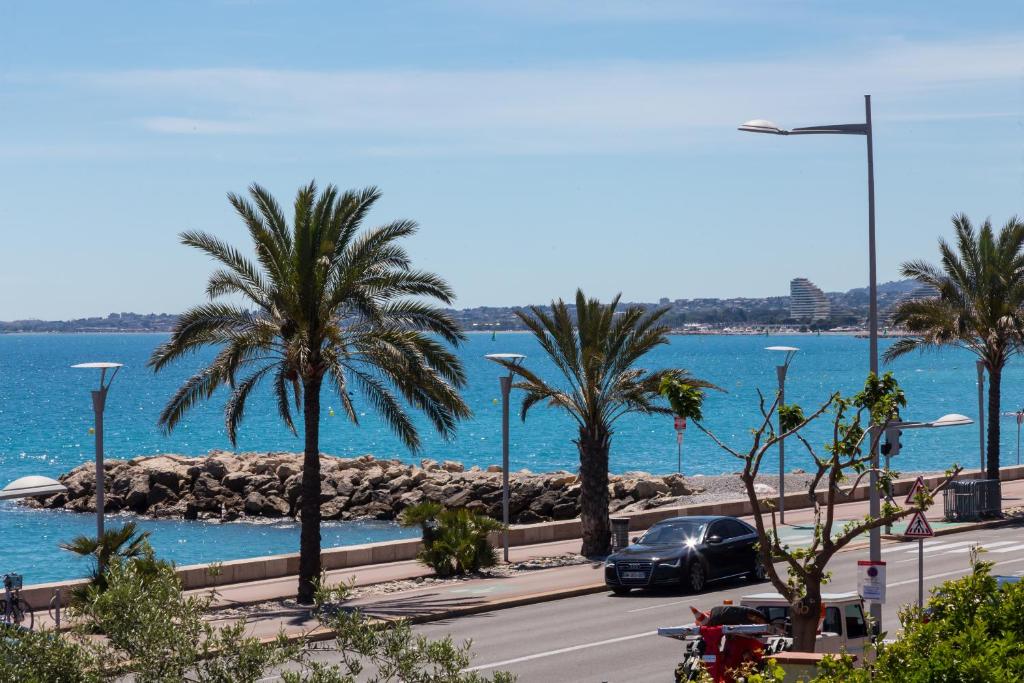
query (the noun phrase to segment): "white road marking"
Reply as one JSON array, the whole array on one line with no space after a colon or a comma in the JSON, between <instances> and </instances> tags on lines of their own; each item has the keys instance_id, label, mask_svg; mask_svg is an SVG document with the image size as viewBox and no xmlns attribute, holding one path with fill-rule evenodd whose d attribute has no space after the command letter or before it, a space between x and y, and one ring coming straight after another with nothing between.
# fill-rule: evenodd
<instances>
[{"instance_id":1,"label":"white road marking","mask_svg":"<svg viewBox=\"0 0 1024 683\"><path fill-rule=\"evenodd\" d=\"M693 603L695 599L700 597L696 595L694 599L665 603L644 607L627 610L627 613L632 613L639 612L666 607Z\"/></svg>"},{"instance_id":2,"label":"white road marking","mask_svg":"<svg viewBox=\"0 0 1024 683\"><path fill-rule=\"evenodd\" d=\"M929 580L948 577L948 576L963 575L970 573L970 568L966 568L925 576L923 580ZM918 577L897 582L887 583L887 587L894 587L916 583L918 582ZM993 566L1001 566L1013 563L1024 561L1024 557L993 563Z\"/></svg>"},{"instance_id":3,"label":"white road marking","mask_svg":"<svg viewBox=\"0 0 1024 683\"><path fill-rule=\"evenodd\" d=\"M1007 541L1003 542L989 543L985 545L978 545L979 549L986 550L1000 546L1012 545L1018 542L1015 541ZM969 547L961 547L949 550L943 549L938 553L935 553L941 555L950 554L967 553L973 548ZM1001 551L993 551L996 552L1003 552Z\"/></svg>"},{"instance_id":4,"label":"white road marking","mask_svg":"<svg viewBox=\"0 0 1024 683\"><path fill-rule=\"evenodd\" d=\"M978 541L963 541L965 542L949 543L942 543L929 545L928 543L925 543L924 550L926 554L930 552L939 550L943 551L952 549L961 546L981 545ZM917 546L911 549L906 551L908 554L912 553L916 554L918 550Z\"/></svg>"},{"instance_id":5,"label":"white road marking","mask_svg":"<svg viewBox=\"0 0 1024 683\"><path fill-rule=\"evenodd\" d=\"M545 657L557 655L580 650L655 635L658 633L654 630L590 643L583 644L511 659L467 668L462 672L471 672L500 667Z\"/></svg>"},{"instance_id":6,"label":"white road marking","mask_svg":"<svg viewBox=\"0 0 1024 683\"><path fill-rule=\"evenodd\" d=\"M998 553L1004 553L1017 551L1024 550L1024 544L1018 544L1010 547L1006 547L995 550L991 552Z\"/></svg>"}]
</instances>

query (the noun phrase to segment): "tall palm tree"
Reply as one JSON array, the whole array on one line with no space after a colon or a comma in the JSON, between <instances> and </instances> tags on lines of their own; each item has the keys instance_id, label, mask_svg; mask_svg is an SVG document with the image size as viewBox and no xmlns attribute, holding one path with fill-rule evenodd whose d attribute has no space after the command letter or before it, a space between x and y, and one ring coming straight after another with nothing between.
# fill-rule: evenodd
<instances>
[{"instance_id":1,"label":"tall palm tree","mask_svg":"<svg viewBox=\"0 0 1024 683\"><path fill-rule=\"evenodd\" d=\"M899 340L886 351L884 357L888 361L913 351L950 346L968 349L982 360L989 376L986 477L998 480L1000 459L1000 407L1001 373L1009 358L1019 350L1024 334L1024 224L1015 217L1007 221L996 236L988 219L976 231L965 214L957 214L952 218L956 240L955 247L940 238L939 245L941 268L921 260L903 263L902 274L936 291L937 297L905 302L898 305L893 317L894 324L904 326L917 336Z\"/></svg>"},{"instance_id":2,"label":"tall palm tree","mask_svg":"<svg viewBox=\"0 0 1024 683\"><path fill-rule=\"evenodd\" d=\"M181 242L205 252L222 266L210 276L206 290L211 302L187 310L179 319L169 340L156 349L148 363L157 371L207 345L220 348L210 364L185 381L160 414L159 422L169 433L190 408L225 385L231 389L224 408L227 434L234 445L248 397L261 382L269 380L282 421L295 434L292 409L302 411L305 439L300 508L301 524L298 600L310 604L320 572L320 482L319 437L322 384L329 382L350 422L359 424L349 391L356 387L409 448L417 451L421 439L406 407L420 411L444 438L452 437L458 420L471 414L457 390L466 383L462 365L441 340L455 346L465 339L450 316L427 300L451 304L454 292L439 275L414 269L399 241L415 233L416 223L403 219L360 232L362 221L380 195L376 188L341 193L329 185L319 195L313 182L297 191L291 227L271 193L254 183L249 190L251 201L230 193L228 197L252 238L257 264L227 243L202 232L182 232ZM242 304L215 301L229 295Z\"/></svg>"},{"instance_id":3,"label":"tall palm tree","mask_svg":"<svg viewBox=\"0 0 1024 683\"><path fill-rule=\"evenodd\" d=\"M655 404L663 378L671 377L695 386L709 387L714 386L678 370L646 370L634 366L643 356L657 346L668 343L668 327L658 323L668 309L659 309L648 313L640 306L631 306L617 313L619 294L607 306L594 299L588 299L577 290L574 316L562 299L552 302L550 315L537 307L517 313L564 378L563 387L552 386L527 368L509 361L502 363L523 380L513 385L525 391L521 412L523 421L531 408L541 401L563 409L577 422L578 436L575 441L580 457L580 500L583 535L582 554L592 556L607 554L610 544L608 474L609 454L615 422L628 413L671 414L671 408Z\"/></svg>"}]
</instances>

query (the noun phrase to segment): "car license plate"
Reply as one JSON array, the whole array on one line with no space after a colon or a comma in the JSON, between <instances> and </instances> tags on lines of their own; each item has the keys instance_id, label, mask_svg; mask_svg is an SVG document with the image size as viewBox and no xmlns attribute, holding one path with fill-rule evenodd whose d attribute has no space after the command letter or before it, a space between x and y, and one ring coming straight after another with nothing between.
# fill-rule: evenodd
<instances>
[{"instance_id":1,"label":"car license plate","mask_svg":"<svg viewBox=\"0 0 1024 683\"><path fill-rule=\"evenodd\" d=\"M625 571L621 574L623 579L644 579L647 575L643 572L639 571Z\"/></svg>"}]
</instances>

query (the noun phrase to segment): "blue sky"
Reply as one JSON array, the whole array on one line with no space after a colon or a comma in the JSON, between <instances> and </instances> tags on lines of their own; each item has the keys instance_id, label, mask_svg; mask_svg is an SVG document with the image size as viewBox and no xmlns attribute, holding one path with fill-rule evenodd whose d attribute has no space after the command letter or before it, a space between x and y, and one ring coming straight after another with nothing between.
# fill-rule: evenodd
<instances>
[{"instance_id":1,"label":"blue sky","mask_svg":"<svg viewBox=\"0 0 1024 683\"><path fill-rule=\"evenodd\" d=\"M354 3L261 1L64 3L0 1L0 319L74 317L118 311L175 312L201 300L208 260L177 244L177 232L198 227L243 245L246 236L224 197L257 180L285 202L309 178L346 187L378 185L384 195L371 219L414 218L423 226L408 246L418 264L450 279L463 305L538 303L572 294L577 286L605 298L621 290L626 300L786 294L790 277L805 275L829 291L866 285L865 141L857 137L776 138L736 132L742 121L763 116L790 126L861 121L864 92L874 97L880 279L895 278L900 261L933 255L954 211L1001 223L1020 210L1024 187L1024 7L1021 3L899 2L698 2L542 0Z\"/></svg>"}]
</instances>

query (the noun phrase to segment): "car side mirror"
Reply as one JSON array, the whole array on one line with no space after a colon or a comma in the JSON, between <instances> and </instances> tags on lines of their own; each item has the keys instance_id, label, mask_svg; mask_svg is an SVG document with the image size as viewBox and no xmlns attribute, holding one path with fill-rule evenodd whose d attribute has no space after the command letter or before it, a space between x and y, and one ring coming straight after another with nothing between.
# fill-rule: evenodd
<instances>
[{"instance_id":1,"label":"car side mirror","mask_svg":"<svg viewBox=\"0 0 1024 683\"><path fill-rule=\"evenodd\" d=\"M639 543L640 538L639 536L635 536L630 539L630 542L633 544Z\"/></svg>"},{"instance_id":2,"label":"car side mirror","mask_svg":"<svg viewBox=\"0 0 1024 683\"><path fill-rule=\"evenodd\" d=\"M712 535L706 538L706 542L710 544L716 544L721 543L723 539L718 535Z\"/></svg>"}]
</instances>

